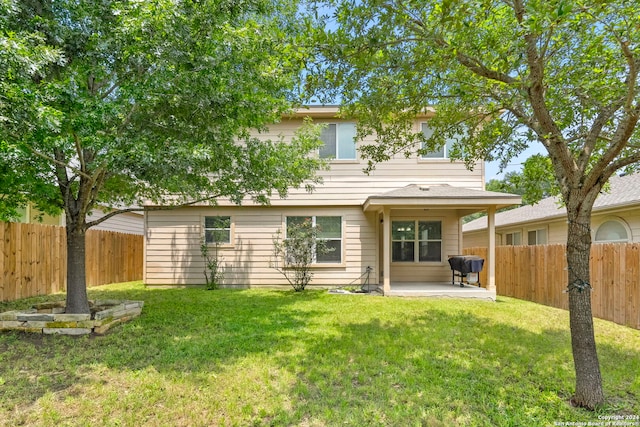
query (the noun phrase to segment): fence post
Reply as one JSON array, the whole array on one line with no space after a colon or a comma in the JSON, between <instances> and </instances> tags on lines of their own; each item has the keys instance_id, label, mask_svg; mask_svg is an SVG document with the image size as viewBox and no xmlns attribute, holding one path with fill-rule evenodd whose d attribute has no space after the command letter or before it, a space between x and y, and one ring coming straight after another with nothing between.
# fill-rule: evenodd
<instances>
[{"instance_id":1,"label":"fence post","mask_svg":"<svg viewBox=\"0 0 640 427\"><path fill-rule=\"evenodd\" d=\"M0 267L4 273L0 279L0 301L10 301L22 298L59 292L66 290L66 235L64 227L36 224L8 223L0 222ZM143 236L110 231L88 230L86 251L87 269L87 285L97 285L127 280L142 280L143 251L129 251L128 248L142 246Z\"/></svg>"},{"instance_id":2,"label":"fence post","mask_svg":"<svg viewBox=\"0 0 640 427\"><path fill-rule=\"evenodd\" d=\"M565 291L567 283L566 245L555 244L553 245L521 246L497 246L496 251L496 291L498 295L513 297L568 310L568 299ZM640 243L592 244L591 261L592 306L594 316L638 329L640 329ZM462 253L470 255L486 256L486 248L465 248Z\"/></svg>"}]
</instances>

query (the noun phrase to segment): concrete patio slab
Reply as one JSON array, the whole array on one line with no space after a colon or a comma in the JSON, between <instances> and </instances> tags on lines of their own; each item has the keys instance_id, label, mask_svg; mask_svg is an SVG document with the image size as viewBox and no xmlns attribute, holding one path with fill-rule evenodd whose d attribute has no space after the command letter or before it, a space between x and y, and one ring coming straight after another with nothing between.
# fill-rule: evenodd
<instances>
[{"instance_id":1,"label":"concrete patio slab","mask_svg":"<svg viewBox=\"0 0 640 427\"><path fill-rule=\"evenodd\" d=\"M495 290L491 291L483 288L466 284L462 287L457 283L455 285L450 283L429 283L407 282L393 282L391 285L391 290L384 295L388 296L419 297L438 297L461 298L469 298L484 299L494 301L496 300L496 294Z\"/></svg>"}]
</instances>

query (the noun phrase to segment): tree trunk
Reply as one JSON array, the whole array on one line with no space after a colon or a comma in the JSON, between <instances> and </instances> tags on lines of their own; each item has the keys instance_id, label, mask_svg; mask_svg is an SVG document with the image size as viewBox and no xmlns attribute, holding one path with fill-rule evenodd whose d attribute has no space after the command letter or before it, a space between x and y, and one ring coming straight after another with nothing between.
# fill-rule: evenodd
<instances>
[{"instance_id":1,"label":"tree trunk","mask_svg":"<svg viewBox=\"0 0 640 427\"><path fill-rule=\"evenodd\" d=\"M85 239L86 231L81 227L77 228L67 223L67 283L66 306L66 313L81 314L86 314L90 313L86 285L85 246Z\"/></svg>"},{"instance_id":2,"label":"tree trunk","mask_svg":"<svg viewBox=\"0 0 640 427\"><path fill-rule=\"evenodd\" d=\"M575 405L593 410L604 403L604 398L601 375L597 353L594 332L591 302L590 271L589 265L591 244L591 236L590 227L591 209L583 206L574 206L567 202L568 226L567 251L569 303L571 339L576 377L576 385L575 394L570 402Z\"/></svg>"}]
</instances>

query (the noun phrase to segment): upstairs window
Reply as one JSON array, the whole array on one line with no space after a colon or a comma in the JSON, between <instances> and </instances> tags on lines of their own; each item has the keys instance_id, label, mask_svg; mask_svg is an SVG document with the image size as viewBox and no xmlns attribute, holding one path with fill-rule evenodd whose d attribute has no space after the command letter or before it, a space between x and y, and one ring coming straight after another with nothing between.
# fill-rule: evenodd
<instances>
[{"instance_id":1,"label":"upstairs window","mask_svg":"<svg viewBox=\"0 0 640 427\"><path fill-rule=\"evenodd\" d=\"M324 144L319 151L320 158L326 159L349 160L356 160L356 144L355 140L356 134L356 128L355 123L336 123L328 124L323 130L320 137Z\"/></svg>"},{"instance_id":2,"label":"upstairs window","mask_svg":"<svg viewBox=\"0 0 640 427\"><path fill-rule=\"evenodd\" d=\"M445 141L445 145L436 150L425 153L421 155L421 159L445 159L450 158L450 153L456 140L452 138L450 138ZM427 123L421 123L421 130L425 138L427 139L431 138L433 134L433 130L429 127ZM423 144L423 148L425 148L426 144Z\"/></svg>"}]
</instances>

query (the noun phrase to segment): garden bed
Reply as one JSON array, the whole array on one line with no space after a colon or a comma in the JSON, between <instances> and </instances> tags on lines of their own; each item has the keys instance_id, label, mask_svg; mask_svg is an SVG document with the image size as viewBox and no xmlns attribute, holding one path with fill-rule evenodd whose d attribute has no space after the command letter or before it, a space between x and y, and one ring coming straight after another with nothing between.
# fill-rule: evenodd
<instances>
[{"instance_id":1,"label":"garden bed","mask_svg":"<svg viewBox=\"0 0 640 427\"><path fill-rule=\"evenodd\" d=\"M31 309L11 311L0 313L0 330L5 331L10 330L33 333L70 335L103 334L108 331L111 327L130 320L140 315L144 304L144 301L118 300L90 300L91 314L65 314L65 301L43 303L34 305Z\"/></svg>"}]
</instances>

